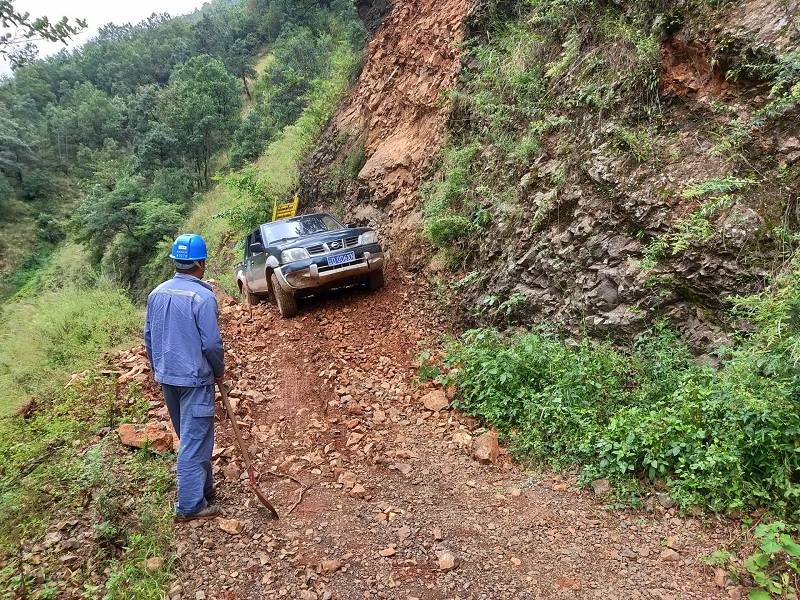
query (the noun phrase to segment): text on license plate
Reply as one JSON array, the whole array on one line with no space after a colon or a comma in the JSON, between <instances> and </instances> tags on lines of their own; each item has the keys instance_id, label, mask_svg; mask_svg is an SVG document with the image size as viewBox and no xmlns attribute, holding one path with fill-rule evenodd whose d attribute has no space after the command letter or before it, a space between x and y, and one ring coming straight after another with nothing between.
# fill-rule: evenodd
<instances>
[{"instance_id":1,"label":"text on license plate","mask_svg":"<svg viewBox=\"0 0 800 600\"><path fill-rule=\"evenodd\" d=\"M327 262L328 266L335 266L340 265L351 262L355 261L355 252L348 252L346 253L327 257Z\"/></svg>"}]
</instances>

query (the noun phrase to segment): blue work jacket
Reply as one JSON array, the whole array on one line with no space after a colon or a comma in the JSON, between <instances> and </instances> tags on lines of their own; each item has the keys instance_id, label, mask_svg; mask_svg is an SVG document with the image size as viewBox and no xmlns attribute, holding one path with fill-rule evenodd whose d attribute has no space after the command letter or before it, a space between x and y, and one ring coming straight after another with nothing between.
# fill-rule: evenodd
<instances>
[{"instance_id":1,"label":"blue work jacket","mask_svg":"<svg viewBox=\"0 0 800 600\"><path fill-rule=\"evenodd\" d=\"M218 308L215 296L210 285L193 276L177 273L174 277L155 288L148 297L144 334L146 350L157 382L174 386L193 387L212 385L215 377L223 376L224 370L223 345L218 324Z\"/></svg>"}]
</instances>

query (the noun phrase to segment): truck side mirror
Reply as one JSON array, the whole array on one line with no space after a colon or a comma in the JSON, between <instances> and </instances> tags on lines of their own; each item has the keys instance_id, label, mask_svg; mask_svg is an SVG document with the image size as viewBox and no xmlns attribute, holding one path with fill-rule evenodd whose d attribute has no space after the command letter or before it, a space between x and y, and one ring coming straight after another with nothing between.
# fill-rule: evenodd
<instances>
[{"instance_id":1,"label":"truck side mirror","mask_svg":"<svg viewBox=\"0 0 800 600\"><path fill-rule=\"evenodd\" d=\"M263 253L265 249L264 248L263 244L260 242L254 242L250 244L250 250L252 254L259 254Z\"/></svg>"}]
</instances>

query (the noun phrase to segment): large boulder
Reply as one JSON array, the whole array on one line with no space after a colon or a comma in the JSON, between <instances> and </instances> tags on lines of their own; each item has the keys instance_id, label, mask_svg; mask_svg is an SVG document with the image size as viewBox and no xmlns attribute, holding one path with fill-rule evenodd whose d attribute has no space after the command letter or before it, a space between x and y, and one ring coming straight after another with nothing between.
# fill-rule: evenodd
<instances>
[{"instance_id":1,"label":"large boulder","mask_svg":"<svg viewBox=\"0 0 800 600\"><path fill-rule=\"evenodd\" d=\"M443 390L434 390L422 397L422 403L427 410L434 412L438 412L448 407L449 403L446 394Z\"/></svg>"},{"instance_id":2,"label":"large boulder","mask_svg":"<svg viewBox=\"0 0 800 600\"><path fill-rule=\"evenodd\" d=\"M475 460L484 464L491 464L497 461L499 454L499 446L496 432L492 431L488 431L473 440L472 451L472 455Z\"/></svg>"},{"instance_id":3,"label":"large boulder","mask_svg":"<svg viewBox=\"0 0 800 600\"><path fill-rule=\"evenodd\" d=\"M120 425L117 431L122 444L134 448L143 448L147 446L157 452L166 452L173 449L173 435L170 429L163 423L149 423L145 425L125 424Z\"/></svg>"}]
</instances>

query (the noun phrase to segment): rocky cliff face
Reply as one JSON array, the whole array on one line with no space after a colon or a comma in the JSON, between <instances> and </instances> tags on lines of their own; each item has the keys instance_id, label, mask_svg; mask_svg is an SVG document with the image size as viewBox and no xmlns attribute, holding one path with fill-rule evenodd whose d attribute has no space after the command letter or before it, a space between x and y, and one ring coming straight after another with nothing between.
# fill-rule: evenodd
<instances>
[{"instance_id":1,"label":"rocky cliff face","mask_svg":"<svg viewBox=\"0 0 800 600\"><path fill-rule=\"evenodd\" d=\"M379 224L401 261L449 281L450 299L464 324L551 322L569 331L629 337L665 317L701 352L725 343L733 330L744 327L729 310L732 296L759 291L795 248L798 192L800 69L798 51L800 1L754 0L701 10L678 2L654 16L633 2L610 8L590 3L570 21L557 12L520 12L514 8L488 18L505 21L495 34L508 36L509 24L526 29L516 42L531 44L527 54L482 37L492 26L484 15L499 4L449 0L442 2L397 2L369 45L364 71L305 171L304 196L344 212L348 219ZM418 189L422 180L447 182L447 167L435 162L443 138L455 149L477 148L463 173L468 183L446 211L463 216L466 230L435 247L423 240L424 201ZM522 118L515 117L522 93L505 99L498 83L508 70L507 88L524 76L539 81ZM623 92L628 70L643 69L652 90ZM458 46L467 35L488 50L462 57ZM533 129L537 132L533 151L518 158ZM444 94L452 89L461 98L451 103ZM471 10L476 13L470 33L465 25ZM490 115L486 98L502 107ZM491 131L506 126L503 139Z\"/></svg>"},{"instance_id":2,"label":"rocky cliff face","mask_svg":"<svg viewBox=\"0 0 800 600\"><path fill-rule=\"evenodd\" d=\"M330 206L345 201L349 220L379 224L390 240L408 250L422 222L417 191L419 183L438 151L448 116L444 94L455 86L461 63L459 44L464 40L465 22L472 0L396 0L368 44L363 70L347 99L329 126L319 150L306 164L302 180L303 198ZM353 177L337 177L336 167L349 160ZM374 10L379 2L363 7L367 11Z\"/></svg>"}]
</instances>

